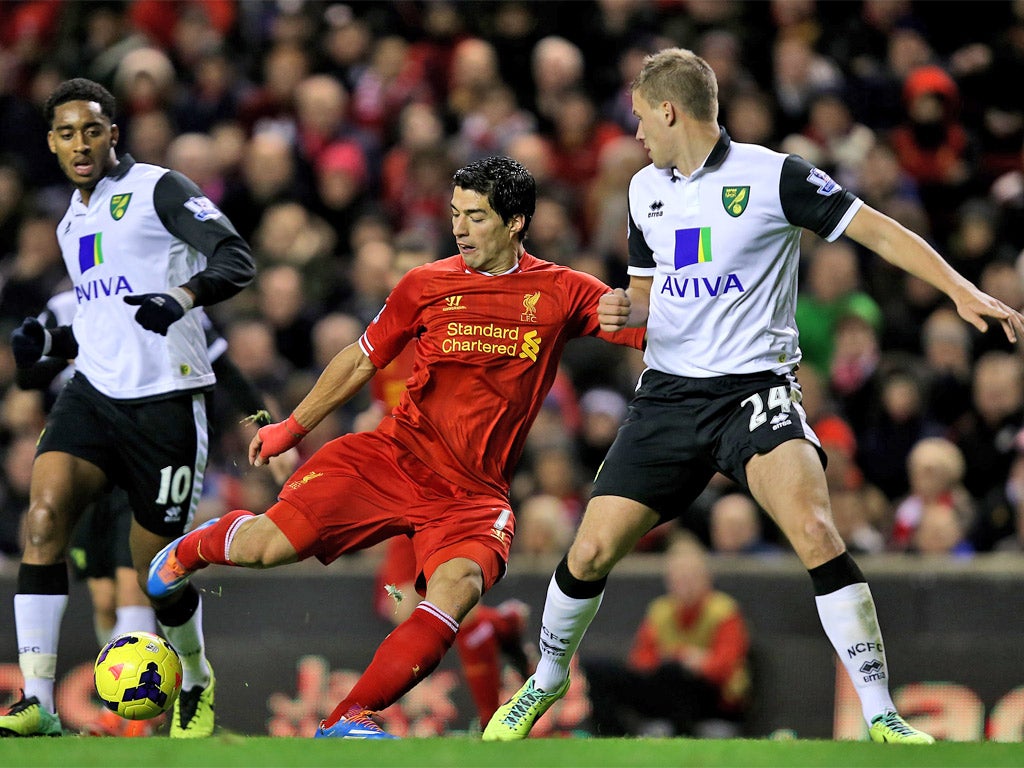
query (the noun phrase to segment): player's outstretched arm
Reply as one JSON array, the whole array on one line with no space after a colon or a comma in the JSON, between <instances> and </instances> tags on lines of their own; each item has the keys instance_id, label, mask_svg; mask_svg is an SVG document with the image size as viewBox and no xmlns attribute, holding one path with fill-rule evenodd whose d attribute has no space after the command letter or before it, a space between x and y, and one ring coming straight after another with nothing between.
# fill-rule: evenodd
<instances>
[{"instance_id":1,"label":"player's outstretched arm","mask_svg":"<svg viewBox=\"0 0 1024 768\"><path fill-rule=\"evenodd\" d=\"M255 466L266 464L270 458L293 447L329 414L354 396L376 372L376 368L356 342L343 349L335 356L322 373L314 386L298 405L287 420L264 427L257 432L249 446L249 461Z\"/></svg>"},{"instance_id":2,"label":"player's outstretched arm","mask_svg":"<svg viewBox=\"0 0 1024 768\"><path fill-rule=\"evenodd\" d=\"M921 237L886 215L865 204L854 216L845 232L852 239L875 252L894 265L924 280L944 293L953 301L960 316L984 333L988 327L987 317L1000 323L1008 339L1012 342L1024 337L1024 315L982 291L960 274L947 262Z\"/></svg>"}]
</instances>

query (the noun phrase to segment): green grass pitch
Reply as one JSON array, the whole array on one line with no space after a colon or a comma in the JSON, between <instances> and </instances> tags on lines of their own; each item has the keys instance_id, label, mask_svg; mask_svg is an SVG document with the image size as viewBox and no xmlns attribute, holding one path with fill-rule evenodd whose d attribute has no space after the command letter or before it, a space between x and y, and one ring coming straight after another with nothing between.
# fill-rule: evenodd
<instances>
[{"instance_id":1,"label":"green grass pitch","mask_svg":"<svg viewBox=\"0 0 1024 768\"><path fill-rule=\"evenodd\" d=\"M79 768L136 768L140 766L195 768L221 766L242 768L308 766L391 768L474 768L615 767L660 768L736 768L772 766L783 768L920 766L978 768L1024 765L1024 744L972 743L944 743L923 747L817 740L772 741L768 740L617 739L608 738L534 739L508 744L483 743L476 738L460 737L375 741L318 740L224 735L197 741L170 740L166 737L135 739L74 737L0 740L0 766Z\"/></svg>"}]
</instances>

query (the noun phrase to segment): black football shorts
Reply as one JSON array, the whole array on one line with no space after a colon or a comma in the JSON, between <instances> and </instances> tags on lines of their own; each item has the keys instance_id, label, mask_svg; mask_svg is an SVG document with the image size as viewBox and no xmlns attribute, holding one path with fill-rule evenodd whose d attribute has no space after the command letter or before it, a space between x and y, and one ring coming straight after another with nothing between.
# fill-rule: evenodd
<instances>
[{"instance_id":1,"label":"black football shorts","mask_svg":"<svg viewBox=\"0 0 1024 768\"><path fill-rule=\"evenodd\" d=\"M613 495L633 499L655 510L665 520L683 516L717 471L746 487L745 465L752 456L768 452L786 441L805 438L815 445L824 465L826 458L799 402L799 387L794 377L769 372L699 379L680 377L649 369L643 373L626 417L595 479L592 496Z\"/></svg>"},{"instance_id":2,"label":"black football shorts","mask_svg":"<svg viewBox=\"0 0 1024 768\"><path fill-rule=\"evenodd\" d=\"M112 485L123 489L136 519L143 528L163 537L176 537L189 528L200 497L209 450L205 395L201 392L182 393L163 399L136 402L111 399L95 389L81 373L76 373L60 392L38 444L37 454L53 451L65 452L83 459L101 468Z\"/></svg>"}]
</instances>

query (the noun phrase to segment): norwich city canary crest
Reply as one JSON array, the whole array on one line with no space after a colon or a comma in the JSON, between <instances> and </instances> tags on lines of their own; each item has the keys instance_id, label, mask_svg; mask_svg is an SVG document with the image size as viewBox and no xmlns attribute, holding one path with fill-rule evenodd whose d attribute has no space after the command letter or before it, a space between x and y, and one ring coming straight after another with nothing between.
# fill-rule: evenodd
<instances>
[{"instance_id":1,"label":"norwich city canary crest","mask_svg":"<svg viewBox=\"0 0 1024 768\"><path fill-rule=\"evenodd\" d=\"M749 198L750 186L743 186L741 187L724 187L722 191L722 199L723 205L728 214L733 217L739 217L746 209Z\"/></svg>"},{"instance_id":2,"label":"norwich city canary crest","mask_svg":"<svg viewBox=\"0 0 1024 768\"><path fill-rule=\"evenodd\" d=\"M121 220L124 216L127 210L132 194L132 193L121 194L113 195L110 202L110 211L112 216L115 221Z\"/></svg>"}]
</instances>

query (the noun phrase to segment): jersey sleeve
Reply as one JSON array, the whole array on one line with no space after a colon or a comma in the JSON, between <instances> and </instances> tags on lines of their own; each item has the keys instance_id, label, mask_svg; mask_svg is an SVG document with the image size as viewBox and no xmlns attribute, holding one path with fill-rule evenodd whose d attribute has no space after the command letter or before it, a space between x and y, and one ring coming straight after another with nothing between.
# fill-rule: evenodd
<instances>
[{"instance_id":1,"label":"jersey sleeve","mask_svg":"<svg viewBox=\"0 0 1024 768\"><path fill-rule=\"evenodd\" d=\"M154 208L168 232L207 256L207 267L192 277L185 285L196 297L195 305L210 305L231 297L248 285L255 276L255 266L250 247L216 205L206 197L195 183L177 171L168 171L157 182L154 189Z\"/></svg>"},{"instance_id":2,"label":"jersey sleeve","mask_svg":"<svg viewBox=\"0 0 1024 768\"><path fill-rule=\"evenodd\" d=\"M863 202L852 193L845 190L825 173L797 155L790 155L784 160L780 178L780 200L784 215L791 224L808 229L830 242L838 238L844 231Z\"/></svg>"},{"instance_id":3,"label":"jersey sleeve","mask_svg":"<svg viewBox=\"0 0 1024 768\"><path fill-rule=\"evenodd\" d=\"M632 208L630 203L627 226L628 260L628 266L629 274L635 274L643 276L653 275L656 267L653 250L648 244L642 232L636 225L632 212Z\"/></svg>"},{"instance_id":4,"label":"jersey sleeve","mask_svg":"<svg viewBox=\"0 0 1024 768\"><path fill-rule=\"evenodd\" d=\"M591 335L612 343L643 349L645 337L645 328L626 328L610 333L601 330L597 314L598 303L601 296L609 293L613 290L597 278L589 274L573 270L573 283L575 294L571 299L576 309L576 321L579 327L577 335Z\"/></svg>"},{"instance_id":5,"label":"jersey sleeve","mask_svg":"<svg viewBox=\"0 0 1024 768\"><path fill-rule=\"evenodd\" d=\"M359 343L363 351L378 370L382 369L400 354L410 340L418 334L422 326L420 319L421 308L419 298L422 294L422 281L416 275L417 270L413 270L405 275L394 288L380 311L360 337Z\"/></svg>"}]
</instances>

